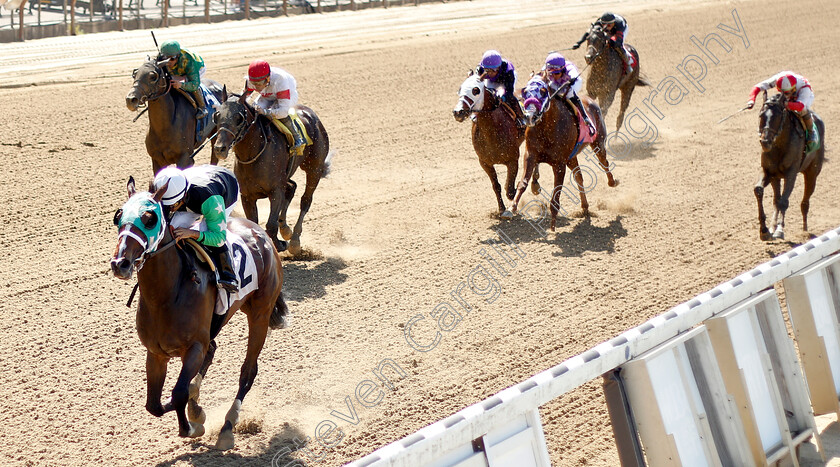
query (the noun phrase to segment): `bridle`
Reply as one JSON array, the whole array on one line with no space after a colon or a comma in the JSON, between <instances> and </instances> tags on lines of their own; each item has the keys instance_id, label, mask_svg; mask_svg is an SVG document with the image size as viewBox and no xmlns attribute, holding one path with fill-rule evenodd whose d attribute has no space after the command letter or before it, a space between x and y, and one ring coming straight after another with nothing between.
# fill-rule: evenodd
<instances>
[{"instance_id":1,"label":"bridle","mask_svg":"<svg viewBox=\"0 0 840 467\"><path fill-rule=\"evenodd\" d=\"M759 130L760 138L760 142L765 143L772 143L776 138L781 130L781 126L783 125L787 110L785 105L786 97L782 92L779 98L775 100L766 99L762 106L762 113L767 110L772 109L777 109L781 114L779 120L780 123L779 128L774 128L770 126L770 118L765 118L765 125Z\"/></svg>"},{"instance_id":2,"label":"bridle","mask_svg":"<svg viewBox=\"0 0 840 467\"><path fill-rule=\"evenodd\" d=\"M159 77L151 95L142 94L138 92L140 103L138 104L138 108L146 107L147 103L159 99L168 93L172 88L171 79L171 75L166 67L162 65L167 61L154 61L150 59L146 62L147 64L154 63L154 71L158 73ZM139 69L135 69L132 74L132 76L135 80L133 86L134 91L139 91L138 84L137 73ZM161 85L161 81L163 81L163 85Z\"/></svg>"},{"instance_id":3,"label":"bridle","mask_svg":"<svg viewBox=\"0 0 840 467\"><path fill-rule=\"evenodd\" d=\"M231 149L244 139L250 130L256 123L258 119L256 113L251 111L249 107L245 102L241 102L243 109L237 112L237 116L241 117L242 123L232 130L228 129L217 122L219 133L224 132L230 134L233 139L230 145ZM258 125L262 137L261 139L262 143L261 148L257 155L247 161L243 160L233 151L237 161L244 165L250 165L257 161L265 151L268 145L265 130L262 125Z\"/></svg>"},{"instance_id":4,"label":"bridle","mask_svg":"<svg viewBox=\"0 0 840 467\"><path fill-rule=\"evenodd\" d=\"M492 112L499 107L499 99L495 92L485 85L483 81L479 77L478 84L482 86L484 90L485 96L484 108L480 109L475 109L473 106L475 105L475 101L466 95L459 95L459 102L463 103L470 113ZM493 96L489 98L494 102L488 102L488 96Z\"/></svg>"}]
</instances>

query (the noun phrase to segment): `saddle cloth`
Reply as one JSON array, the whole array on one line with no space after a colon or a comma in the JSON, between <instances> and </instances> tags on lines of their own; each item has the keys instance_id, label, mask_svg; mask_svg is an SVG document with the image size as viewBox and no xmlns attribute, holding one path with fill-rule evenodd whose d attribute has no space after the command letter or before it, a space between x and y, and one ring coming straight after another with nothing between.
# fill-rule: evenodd
<instances>
[{"instance_id":1,"label":"saddle cloth","mask_svg":"<svg viewBox=\"0 0 840 467\"><path fill-rule=\"evenodd\" d=\"M226 314L233 303L246 299L250 294L256 290L259 280L256 264L251 251L240 236L228 230L226 234L226 242L234 271L236 273L239 284L239 292L231 293L224 289L218 289L214 313L221 315ZM188 212L177 211L171 222L172 227L185 227L200 231L207 231L207 226L202 216Z\"/></svg>"},{"instance_id":2,"label":"saddle cloth","mask_svg":"<svg viewBox=\"0 0 840 467\"><path fill-rule=\"evenodd\" d=\"M212 117L216 107L221 104L214 94L202 83L200 87L205 100L205 109L208 111L205 117L197 121L196 128L196 140L197 142L201 140L201 136L204 130L211 122Z\"/></svg>"},{"instance_id":3,"label":"saddle cloth","mask_svg":"<svg viewBox=\"0 0 840 467\"><path fill-rule=\"evenodd\" d=\"M630 57L630 66L631 70L635 69L637 65L637 60L635 56L631 53L631 51L626 43L622 43L622 46L626 55ZM611 40L616 41L617 37L612 35Z\"/></svg>"},{"instance_id":4,"label":"saddle cloth","mask_svg":"<svg viewBox=\"0 0 840 467\"><path fill-rule=\"evenodd\" d=\"M570 108L577 118L578 133L577 143L575 147L576 148L582 144L586 144L594 142L598 135L596 126L596 134L590 136L588 128L582 114L579 111L576 106L567 101L566 104Z\"/></svg>"},{"instance_id":5,"label":"saddle cloth","mask_svg":"<svg viewBox=\"0 0 840 467\"><path fill-rule=\"evenodd\" d=\"M291 108L289 111L289 115L293 123L304 137L305 142L304 146L299 149L301 153L305 147L313 144L313 141L307 131L305 126L297 113L295 108ZM294 143L294 138L291 132L279 119L271 118L272 123L284 134L290 147L293 147Z\"/></svg>"}]
</instances>

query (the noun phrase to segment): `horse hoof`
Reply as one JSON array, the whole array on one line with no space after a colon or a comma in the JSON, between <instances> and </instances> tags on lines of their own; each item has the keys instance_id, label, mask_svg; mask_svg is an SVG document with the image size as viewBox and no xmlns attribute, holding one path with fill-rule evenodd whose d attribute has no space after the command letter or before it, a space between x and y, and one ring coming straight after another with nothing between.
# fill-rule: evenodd
<instances>
[{"instance_id":1,"label":"horse hoof","mask_svg":"<svg viewBox=\"0 0 840 467\"><path fill-rule=\"evenodd\" d=\"M784 232L780 230L777 230L777 231L773 233L772 238L778 240L783 240L784 238Z\"/></svg>"},{"instance_id":2,"label":"horse hoof","mask_svg":"<svg viewBox=\"0 0 840 467\"><path fill-rule=\"evenodd\" d=\"M761 232L760 233L760 239L763 241L769 241L773 238L769 231L763 231Z\"/></svg>"},{"instance_id":3,"label":"horse hoof","mask_svg":"<svg viewBox=\"0 0 840 467\"><path fill-rule=\"evenodd\" d=\"M540 186L537 182L533 182L531 186L531 190L533 195L535 195L535 196L540 194Z\"/></svg>"},{"instance_id":4,"label":"horse hoof","mask_svg":"<svg viewBox=\"0 0 840 467\"><path fill-rule=\"evenodd\" d=\"M513 213L509 210L506 210L500 214L500 218L504 220L509 220L513 218L514 217Z\"/></svg>"},{"instance_id":5,"label":"horse hoof","mask_svg":"<svg viewBox=\"0 0 840 467\"><path fill-rule=\"evenodd\" d=\"M191 438L195 438L202 437L205 433L205 429L203 423L192 423L191 421L191 433L189 437Z\"/></svg>"},{"instance_id":6,"label":"horse hoof","mask_svg":"<svg viewBox=\"0 0 840 467\"><path fill-rule=\"evenodd\" d=\"M300 255L301 251L302 251L301 244L299 239L292 239L288 244L288 250L293 256L297 256Z\"/></svg>"},{"instance_id":7,"label":"horse hoof","mask_svg":"<svg viewBox=\"0 0 840 467\"><path fill-rule=\"evenodd\" d=\"M219 437L215 445L215 449L224 451L232 449L234 446L234 438L233 434L231 430L223 430L219 435Z\"/></svg>"},{"instance_id":8,"label":"horse hoof","mask_svg":"<svg viewBox=\"0 0 840 467\"><path fill-rule=\"evenodd\" d=\"M206 421L206 414L204 410L196 402L196 401L191 399L188 403L188 416L190 421L203 425Z\"/></svg>"},{"instance_id":9,"label":"horse hoof","mask_svg":"<svg viewBox=\"0 0 840 467\"><path fill-rule=\"evenodd\" d=\"M619 185L619 181L618 179L614 179L612 182L608 182L608 186L611 187L616 187Z\"/></svg>"},{"instance_id":10,"label":"horse hoof","mask_svg":"<svg viewBox=\"0 0 840 467\"><path fill-rule=\"evenodd\" d=\"M286 241L282 240L274 240L274 245L278 252L283 252L287 250L288 248L288 244Z\"/></svg>"},{"instance_id":11,"label":"horse hoof","mask_svg":"<svg viewBox=\"0 0 840 467\"><path fill-rule=\"evenodd\" d=\"M283 239L287 241L291 239L293 234L293 231L288 225L284 224L279 227L279 232Z\"/></svg>"}]
</instances>

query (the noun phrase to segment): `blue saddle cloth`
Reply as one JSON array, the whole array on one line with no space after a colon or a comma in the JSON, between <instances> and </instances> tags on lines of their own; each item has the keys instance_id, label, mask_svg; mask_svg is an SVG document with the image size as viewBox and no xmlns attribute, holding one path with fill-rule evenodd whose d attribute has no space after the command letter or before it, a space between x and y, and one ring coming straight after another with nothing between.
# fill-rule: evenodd
<instances>
[{"instance_id":1,"label":"blue saddle cloth","mask_svg":"<svg viewBox=\"0 0 840 467\"><path fill-rule=\"evenodd\" d=\"M196 128L196 141L201 141L201 136L204 130L210 123L216 106L221 104L214 94L202 83L200 87L205 100L205 107L207 111L207 115L203 118L197 121Z\"/></svg>"}]
</instances>

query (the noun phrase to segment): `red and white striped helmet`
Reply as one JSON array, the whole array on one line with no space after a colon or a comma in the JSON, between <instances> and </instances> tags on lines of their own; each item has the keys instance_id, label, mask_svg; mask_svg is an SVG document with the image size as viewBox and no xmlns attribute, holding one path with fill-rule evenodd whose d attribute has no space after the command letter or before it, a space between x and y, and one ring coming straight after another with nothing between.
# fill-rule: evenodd
<instances>
[{"instance_id":1,"label":"red and white striped helmet","mask_svg":"<svg viewBox=\"0 0 840 467\"><path fill-rule=\"evenodd\" d=\"M779 92L789 92L795 90L797 86L797 82L796 78L792 75L788 74L783 76L778 79L776 83L776 87Z\"/></svg>"}]
</instances>

